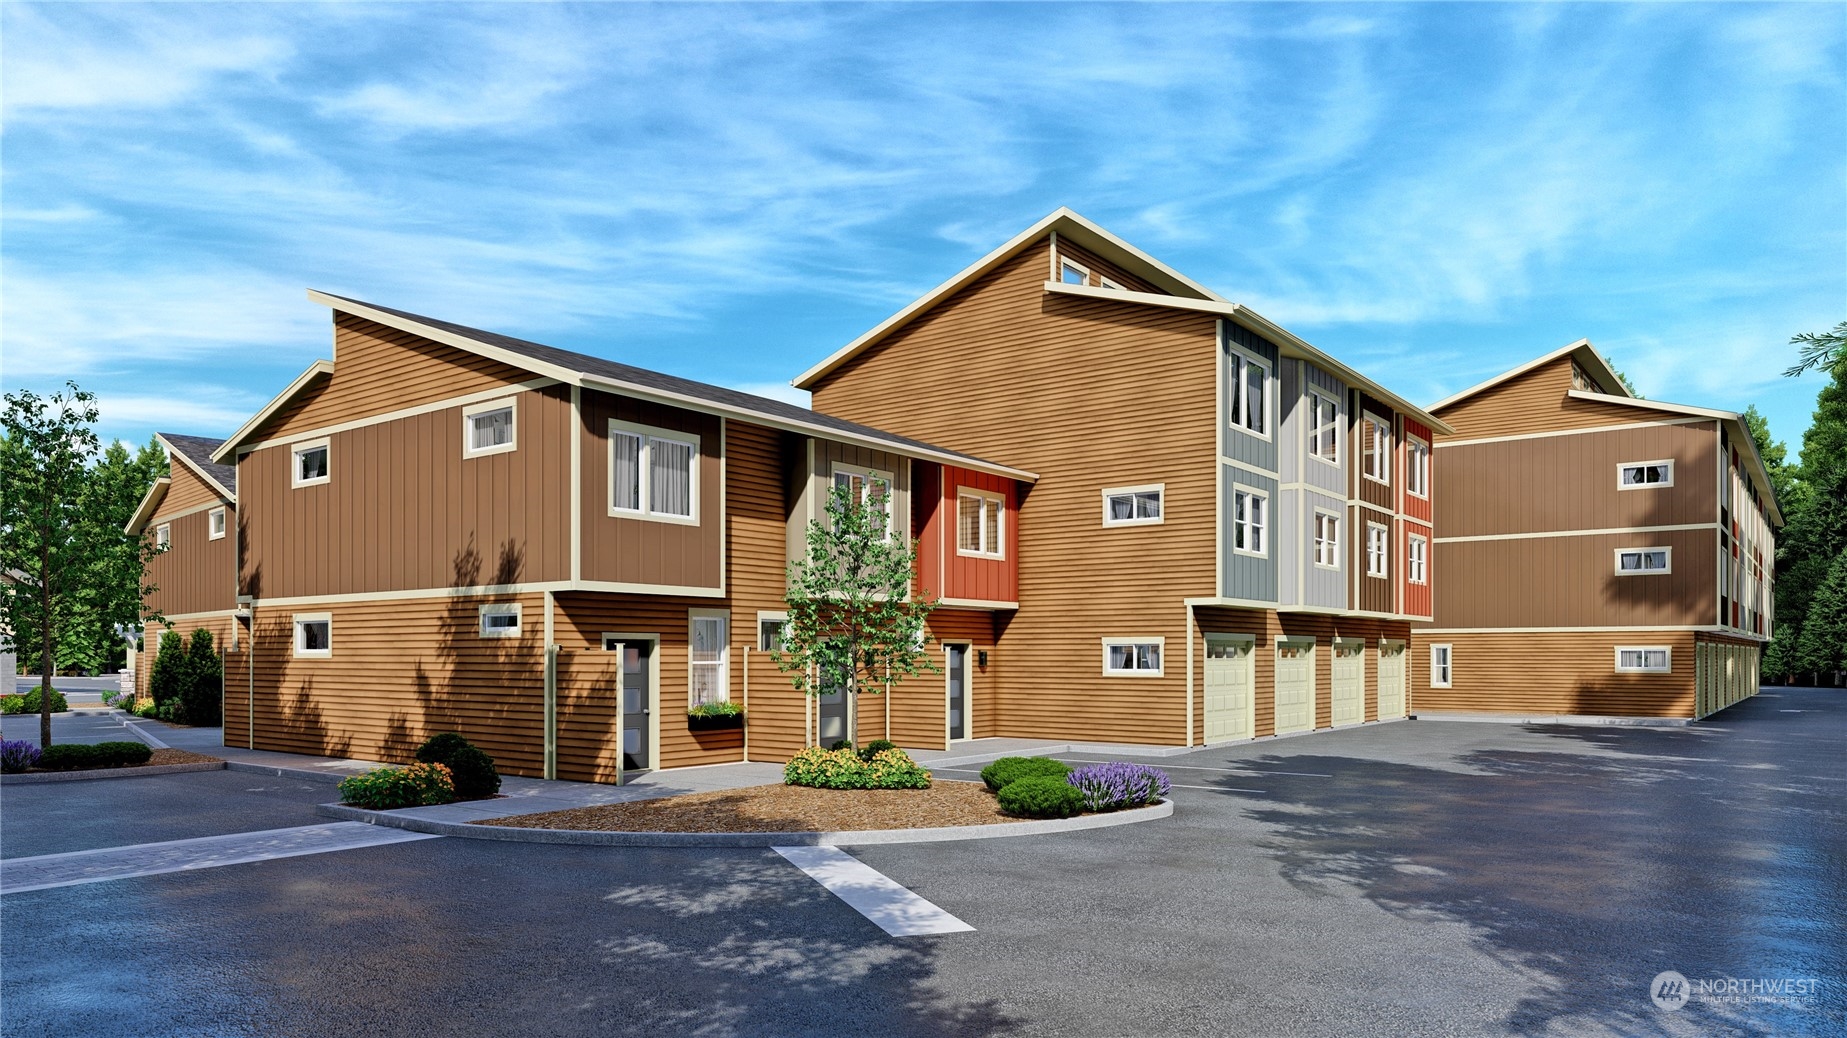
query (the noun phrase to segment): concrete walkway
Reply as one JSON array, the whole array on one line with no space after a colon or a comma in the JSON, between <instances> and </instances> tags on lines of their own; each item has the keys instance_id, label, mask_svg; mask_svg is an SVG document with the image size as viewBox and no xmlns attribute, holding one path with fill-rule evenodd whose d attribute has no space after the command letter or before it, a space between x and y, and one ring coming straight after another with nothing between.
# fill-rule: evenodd
<instances>
[{"instance_id":1,"label":"concrete walkway","mask_svg":"<svg viewBox=\"0 0 1847 1038\"><path fill-rule=\"evenodd\" d=\"M917 761L927 767L950 767L960 765L986 763L1005 756L1055 756L1059 754L1079 754L1128 757L1164 757L1196 752L1205 747L1190 747L1059 741L1010 738L985 738L956 742L947 750L905 750Z\"/></svg>"}]
</instances>

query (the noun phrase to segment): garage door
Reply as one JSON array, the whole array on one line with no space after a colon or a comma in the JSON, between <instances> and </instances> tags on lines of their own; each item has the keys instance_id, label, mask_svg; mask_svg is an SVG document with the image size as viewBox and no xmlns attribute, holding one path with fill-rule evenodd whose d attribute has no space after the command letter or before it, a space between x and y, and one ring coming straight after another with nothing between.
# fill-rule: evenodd
<instances>
[{"instance_id":1,"label":"garage door","mask_svg":"<svg viewBox=\"0 0 1847 1038\"><path fill-rule=\"evenodd\" d=\"M1204 680L1204 737L1208 744L1253 737L1252 718L1254 707L1253 650L1254 636L1208 636Z\"/></svg>"},{"instance_id":2,"label":"garage door","mask_svg":"<svg viewBox=\"0 0 1847 1038\"><path fill-rule=\"evenodd\" d=\"M1311 730L1314 725L1315 702L1314 679L1314 638L1301 639L1279 639L1276 648L1275 691L1276 720L1275 729L1277 734Z\"/></svg>"},{"instance_id":3,"label":"garage door","mask_svg":"<svg viewBox=\"0 0 1847 1038\"><path fill-rule=\"evenodd\" d=\"M1406 678L1406 642L1381 639L1379 648L1378 704L1378 718L1382 720L1401 718L1408 714L1405 700Z\"/></svg>"},{"instance_id":4,"label":"garage door","mask_svg":"<svg viewBox=\"0 0 1847 1038\"><path fill-rule=\"evenodd\" d=\"M1361 723L1364 719L1364 641L1350 639L1336 639L1333 644L1331 699L1331 721L1336 726Z\"/></svg>"},{"instance_id":5,"label":"garage door","mask_svg":"<svg viewBox=\"0 0 1847 1038\"><path fill-rule=\"evenodd\" d=\"M1695 661L1696 667L1696 698L1695 717L1703 717L1712 712L1712 685L1711 644L1699 641L1696 645Z\"/></svg>"}]
</instances>

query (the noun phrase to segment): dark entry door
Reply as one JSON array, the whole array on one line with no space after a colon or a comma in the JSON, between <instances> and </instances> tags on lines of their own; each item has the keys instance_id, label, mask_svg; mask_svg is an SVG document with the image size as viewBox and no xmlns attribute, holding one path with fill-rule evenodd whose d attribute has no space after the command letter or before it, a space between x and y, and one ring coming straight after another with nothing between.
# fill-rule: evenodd
<instances>
[{"instance_id":1,"label":"dark entry door","mask_svg":"<svg viewBox=\"0 0 1847 1038\"><path fill-rule=\"evenodd\" d=\"M966 674L967 646L946 644L948 692L948 716L949 738L953 740L967 739L966 708Z\"/></svg>"},{"instance_id":2,"label":"dark entry door","mask_svg":"<svg viewBox=\"0 0 1847 1038\"><path fill-rule=\"evenodd\" d=\"M824 748L830 747L835 742L847 738L847 713L848 705L843 682L833 682L828 684L817 700L816 735L818 745Z\"/></svg>"},{"instance_id":3,"label":"dark entry door","mask_svg":"<svg viewBox=\"0 0 1847 1038\"><path fill-rule=\"evenodd\" d=\"M652 767L649 740L651 714L650 659L654 646L651 641L609 639L604 646L613 650L619 643L622 651L621 684L623 727L622 736L623 770L642 770Z\"/></svg>"}]
</instances>

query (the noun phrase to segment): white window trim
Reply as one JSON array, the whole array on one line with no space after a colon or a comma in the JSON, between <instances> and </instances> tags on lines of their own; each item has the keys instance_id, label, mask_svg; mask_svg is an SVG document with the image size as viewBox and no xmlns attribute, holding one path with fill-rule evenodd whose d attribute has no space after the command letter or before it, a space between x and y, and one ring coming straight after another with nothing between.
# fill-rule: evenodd
<instances>
[{"instance_id":1,"label":"white window trim","mask_svg":"<svg viewBox=\"0 0 1847 1038\"><path fill-rule=\"evenodd\" d=\"M332 468L330 438L322 437L317 439L302 441L290 444L291 486L295 488L325 484L330 482ZM300 454L317 448L325 449L327 453L326 475L305 480L300 478Z\"/></svg>"},{"instance_id":2,"label":"white window trim","mask_svg":"<svg viewBox=\"0 0 1847 1038\"><path fill-rule=\"evenodd\" d=\"M519 438L519 418L518 397L507 397L465 406L462 410L463 458L471 458L516 451ZM511 410L511 427L512 437L508 443L479 448L473 446L473 418L478 415L504 409Z\"/></svg>"},{"instance_id":3,"label":"white window trim","mask_svg":"<svg viewBox=\"0 0 1847 1038\"><path fill-rule=\"evenodd\" d=\"M688 609L687 648L687 682L686 699L689 709L699 704L693 697L693 683L691 679L695 666L708 666L708 664L696 664L692 659L692 632L697 619L718 619L720 628L719 658L713 666L717 675L718 698L708 702L729 702L730 686L729 678L731 629L730 624L730 609Z\"/></svg>"},{"instance_id":4,"label":"white window trim","mask_svg":"<svg viewBox=\"0 0 1847 1038\"><path fill-rule=\"evenodd\" d=\"M608 420L609 437L606 451L605 476L607 483L606 505L610 516L653 522L693 526L700 525L700 496L702 445L699 434L649 426L613 419ZM691 445L693 449L689 491L690 516L651 512L652 440L656 438ZM639 459L639 509L618 508L614 496L614 434L619 432L642 437Z\"/></svg>"},{"instance_id":5,"label":"white window trim","mask_svg":"<svg viewBox=\"0 0 1847 1038\"><path fill-rule=\"evenodd\" d=\"M1166 513L1165 494L1165 483L1105 488L1101 492L1102 525L1106 527L1118 527L1156 525L1164 523ZM1161 498L1161 516L1146 518L1112 519L1109 504L1111 496L1133 495L1140 493L1159 493Z\"/></svg>"},{"instance_id":6,"label":"white window trim","mask_svg":"<svg viewBox=\"0 0 1847 1038\"><path fill-rule=\"evenodd\" d=\"M1004 495L984 489L958 485L956 489L957 503L956 528L956 551L959 556L995 559L1004 559L1006 536L1005 532L1006 512ZM983 508L991 506L998 510L998 520L995 527L996 544L989 550L968 550L961 546L960 510L962 497L976 498L985 502ZM981 540L986 538L986 525L984 521L980 526Z\"/></svg>"},{"instance_id":7,"label":"white window trim","mask_svg":"<svg viewBox=\"0 0 1847 1038\"><path fill-rule=\"evenodd\" d=\"M207 520L208 540L222 539L227 536L228 528L226 508L220 507L209 510Z\"/></svg>"},{"instance_id":8,"label":"white window trim","mask_svg":"<svg viewBox=\"0 0 1847 1038\"><path fill-rule=\"evenodd\" d=\"M155 545L158 550L164 551L171 550L172 544L170 523L161 523L156 526L154 536Z\"/></svg>"},{"instance_id":9,"label":"white window trim","mask_svg":"<svg viewBox=\"0 0 1847 1038\"><path fill-rule=\"evenodd\" d=\"M1310 387L1309 392L1310 403L1309 456L1336 469L1340 466L1342 429L1340 402L1318 388ZM1333 407L1334 417L1331 429L1331 442L1333 446L1334 458L1323 457L1315 447L1315 441L1320 430L1318 422L1319 403L1326 403Z\"/></svg>"},{"instance_id":10,"label":"white window trim","mask_svg":"<svg viewBox=\"0 0 1847 1038\"><path fill-rule=\"evenodd\" d=\"M1270 495L1266 492L1244 484L1234 483L1232 517L1233 525L1232 548L1234 554L1263 558L1267 558L1270 544L1271 520ZM1256 527L1261 537L1261 548L1257 550L1237 546L1236 497L1240 493L1263 501L1263 522Z\"/></svg>"},{"instance_id":11,"label":"white window trim","mask_svg":"<svg viewBox=\"0 0 1847 1038\"><path fill-rule=\"evenodd\" d=\"M1406 571L1407 582L1411 584L1428 585L1429 545L1429 538L1416 534L1407 534ZM1421 546L1421 552L1413 552L1410 547L1414 544ZM1411 566L1414 560L1419 564L1415 567Z\"/></svg>"},{"instance_id":12,"label":"white window trim","mask_svg":"<svg viewBox=\"0 0 1847 1038\"><path fill-rule=\"evenodd\" d=\"M756 615L756 630L755 635L757 651L766 652L774 651L764 645L762 637L762 628L765 623L776 623L781 624L786 634L789 617L787 611L757 610Z\"/></svg>"},{"instance_id":13,"label":"white window trim","mask_svg":"<svg viewBox=\"0 0 1847 1038\"><path fill-rule=\"evenodd\" d=\"M1098 276L1100 287L1117 290L1124 290L1124 286L1118 283L1112 279L1099 273Z\"/></svg>"},{"instance_id":14,"label":"white window trim","mask_svg":"<svg viewBox=\"0 0 1847 1038\"><path fill-rule=\"evenodd\" d=\"M827 503L832 500L833 489L838 483L838 477L843 474L860 477L868 481L884 481L888 497L884 505L887 516L887 534L888 538L897 532L896 504L898 491L894 473L890 471L842 464L833 464L827 477L825 493L818 506L824 516Z\"/></svg>"},{"instance_id":15,"label":"white window trim","mask_svg":"<svg viewBox=\"0 0 1847 1038\"><path fill-rule=\"evenodd\" d=\"M1390 579L1390 530L1389 525L1366 521L1367 534L1366 543L1365 575L1377 579ZM1377 572L1373 570L1372 533L1376 529L1384 535L1381 539L1382 549L1377 555L1383 566L1383 572Z\"/></svg>"},{"instance_id":16,"label":"white window trim","mask_svg":"<svg viewBox=\"0 0 1847 1038\"><path fill-rule=\"evenodd\" d=\"M1101 658L1103 675L1113 677L1158 678L1163 676L1166 659L1164 637L1106 637L1101 640ZM1150 670L1118 670L1110 668L1110 650L1112 646L1152 645L1158 649L1161 661L1160 666Z\"/></svg>"},{"instance_id":17,"label":"white window trim","mask_svg":"<svg viewBox=\"0 0 1847 1038\"><path fill-rule=\"evenodd\" d=\"M1452 644L1446 643L1430 644L1429 670L1430 688L1451 688L1453 684L1454 656ZM1436 662L1438 650L1442 650L1445 662L1444 667L1447 677L1441 681L1437 680L1438 668Z\"/></svg>"},{"instance_id":18,"label":"white window trim","mask_svg":"<svg viewBox=\"0 0 1847 1038\"><path fill-rule=\"evenodd\" d=\"M1229 350L1247 363L1255 364L1264 371L1264 402L1266 427L1264 432L1254 431L1241 421L1238 412L1239 402L1245 399L1245 382L1241 372L1227 402L1232 411L1227 415L1229 427L1242 434L1268 442L1273 441L1273 434L1278 424L1277 410L1275 405L1277 381L1273 365L1268 361L1236 344L1228 342Z\"/></svg>"},{"instance_id":19,"label":"white window trim","mask_svg":"<svg viewBox=\"0 0 1847 1038\"><path fill-rule=\"evenodd\" d=\"M293 645L293 657L298 658L328 658L332 656L332 614L328 612L298 613L292 615ZM303 649L303 625L316 622L325 622L328 626L328 648L321 650Z\"/></svg>"},{"instance_id":20,"label":"white window trim","mask_svg":"<svg viewBox=\"0 0 1847 1038\"><path fill-rule=\"evenodd\" d=\"M1404 437L1406 449L1406 492L1410 496L1425 500L1429 500L1431 445L1421 438L1407 433ZM1414 489L1410 480L1411 474L1420 470L1416 462L1421 449L1422 490Z\"/></svg>"},{"instance_id":21,"label":"white window trim","mask_svg":"<svg viewBox=\"0 0 1847 1038\"><path fill-rule=\"evenodd\" d=\"M1615 575L1624 577L1668 575L1672 573L1672 548L1668 546L1638 547L1618 548L1613 550L1613 565ZM1666 566L1657 569L1622 570L1621 565L1621 558L1624 553L1644 552L1658 552L1665 553Z\"/></svg>"},{"instance_id":22,"label":"white window trim","mask_svg":"<svg viewBox=\"0 0 1847 1038\"><path fill-rule=\"evenodd\" d=\"M1389 486L1391 479L1391 459L1393 434L1391 422L1369 411L1362 411L1361 431L1367 442L1363 442L1360 446L1359 458L1362 478ZM1373 438L1372 424L1376 424L1384 430L1384 443L1376 452L1380 472L1377 476L1366 470L1365 460L1367 453L1367 447Z\"/></svg>"},{"instance_id":23,"label":"white window trim","mask_svg":"<svg viewBox=\"0 0 1847 1038\"><path fill-rule=\"evenodd\" d=\"M1645 461L1620 463L1616 468L1617 485L1620 491L1650 490L1672 487L1675 483L1675 464L1673 459L1660 459ZM1667 470L1667 477L1665 481L1657 483L1648 483L1626 484L1623 479L1625 469L1646 466L1665 466Z\"/></svg>"},{"instance_id":24,"label":"white window trim","mask_svg":"<svg viewBox=\"0 0 1847 1038\"><path fill-rule=\"evenodd\" d=\"M1331 555L1334 560L1330 563L1325 563L1320 560L1316 531L1311 519L1311 550L1314 565L1319 568L1338 571L1341 567L1341 533L1342 517L1338 512L1328 509L1317 507L1313 510L1315 518L1324 517L1333 520L1333 537L1331 541Z\"/></svg>"},{"instance_id":25,"label":"white window trim","mask_svg":"<svg viewBox=\"0 0 1847 1038\"><path fill-rule=\"evenodd\" d=\"M478 635L483 638L517 638L521 636L523 623L521 603L483 603L478 608ZM514 627L505 629L489 629L486 619L491 615L512 615L515 619Z\"/></svg>"},{"instance_id":26,"label":"white window trim","mask_svg":"<svg viewBox=\"0 0 1847 1038\"><path fill-rule=\"evenodd\" d=\"M1064 281L1064 269L1068 267L1079 271L1085 279L1080 283L1089 287L1089 280L1092 272L1087 266L1060 254L1058 258L1057 279L1059 283L1073 283Z\"/></svg>"},{"instance_id":27,"label":"white window trim","mask_svg":"<svg viewBox=\"0 0 1847 1038\"><path fill-rule=\"evenodd\" d=\"M1613 656L1614 668L1616 673L1672 673L1672 646L1662 645L1620 645L1615 647ZM1625 651L1646 653L1657 651L1663 653L1666 663L1661 667L1625 667L1622 663L1622 655Z\"/></svg>"}]
</instances>

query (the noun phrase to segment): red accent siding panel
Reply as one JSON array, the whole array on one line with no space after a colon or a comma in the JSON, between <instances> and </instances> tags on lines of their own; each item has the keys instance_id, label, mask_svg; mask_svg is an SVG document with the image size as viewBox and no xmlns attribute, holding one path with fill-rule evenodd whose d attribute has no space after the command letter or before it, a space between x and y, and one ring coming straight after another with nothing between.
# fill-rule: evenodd
<instances>
[{"instance_id":1,"label":"red accent siding panel","mask_svg":"<svg viewBox=\"0 0 1847 1038\"><path fill-rule=\"evenodd\" d=\"M1399 569L1402 586L1402 612L1414 616L1430 618L1432 606L1432 585L1435 579L1432 529L1427 525L1408 520L1401 523L1402 539L1399 549L1401 558L1408 563ZM1426 582L1421 584L1411 582L1408 577L1409 539L1414 534L1425 538L1425 562Z\"/></svg>"},{"instance_id":2,"label":"red accent siding panel","mask_svg":"<svg viewBox=\"0 0 1847 1038\"><path fill-rule=\"evenodd\" d=\"M944 576L939 594L945 598L991 602L1014 602L1018 594L1017 496L1014 480L951 466L942 466L940 504L935 525L940 531L939 540ZM958 492L962 487L1001 495L1003 499L1002 532L1002 557L997 559L960 554L957 549L957 524Z\"/></svg>"},{"instance_id":3,"label":"red accent siding panel","mask_svg":"<svg viewBox=\"0 0 1847 1038\"><path fill-rule=\"evenodd\" d=\"M1435 454L1432 448L1427 455L1427 466L1426 493L1431 496L1419 497L1408 492L1402 494L1403 510L1406 514L1427 523L1432 522L1432 498L1435 492ZM1416 437L1428 447L1434 448L1434 437L1428 427L1408 417L1403 417L1403 427L1407 437ZM1403 444L1400 471L1408 474L1409 443L1407 438Z\"/></svg>"}]
</instances>

